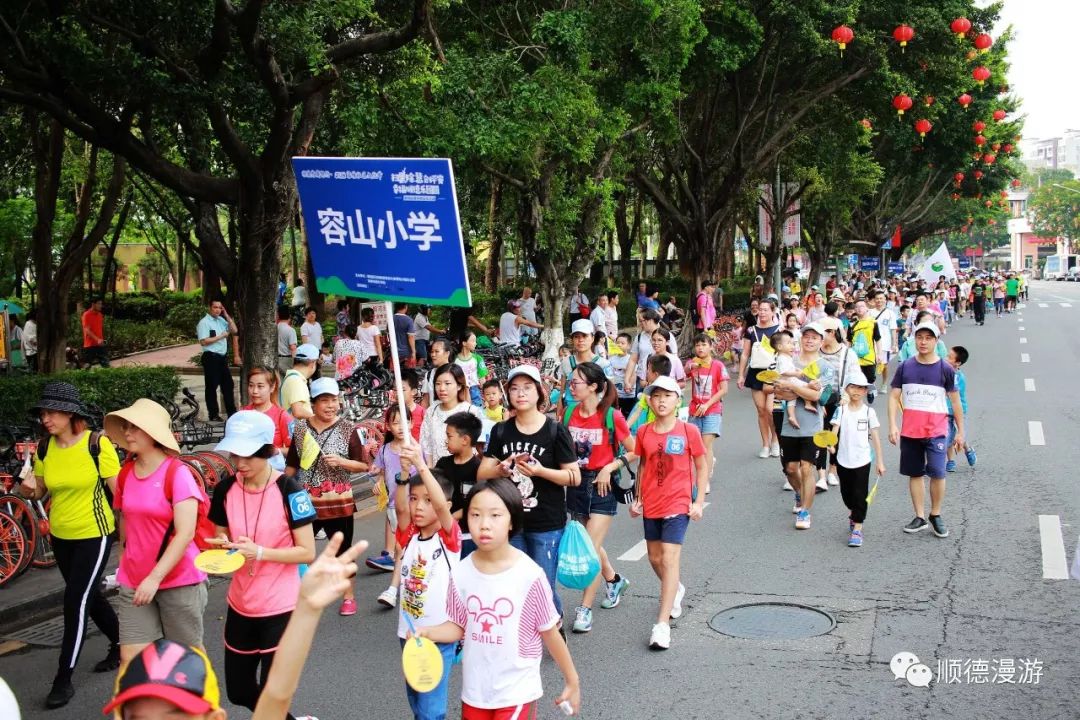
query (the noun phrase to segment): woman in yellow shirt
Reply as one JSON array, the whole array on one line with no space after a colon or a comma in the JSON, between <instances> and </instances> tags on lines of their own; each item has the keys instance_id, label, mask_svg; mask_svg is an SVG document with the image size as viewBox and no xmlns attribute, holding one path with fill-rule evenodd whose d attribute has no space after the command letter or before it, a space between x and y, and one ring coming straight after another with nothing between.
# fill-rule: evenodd
<instances>
[{"instance_id":1,"label":"woman in yellow shirt","mask_svg":"<svg viewBox=\"0 0 1080 720\"><path fill-rule=\"evenodd\" d=\"M58 670L45 705L51 709L66 705L74 694L71 678L86 636L88 617L110 641L109 654L93 668L95 672L109 672L119 667L119 628L116 614L101 592L101 579L109 559L115 528L115 519L105 492L106 485L113 491L120 463L113 445L102 435L99 440L100 452L96 462L91 453L91 433L87 427L86 414L77 389L69 383L53 382L45 385L41 398L32 411L48 433L34 459L33 475L19 484L20 493L27 497L41 498L49 491L52 498L50 521L53 548L59 569L66 583L64 597L64 629Z\"/></svg>"}]
</instances>

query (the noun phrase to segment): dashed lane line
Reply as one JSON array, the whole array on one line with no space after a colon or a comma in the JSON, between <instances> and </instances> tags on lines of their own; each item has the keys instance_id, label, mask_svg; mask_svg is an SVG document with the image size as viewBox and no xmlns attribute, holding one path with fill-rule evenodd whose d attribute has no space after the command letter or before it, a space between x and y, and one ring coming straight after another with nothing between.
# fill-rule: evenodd
<instances>
[{"instance_id":1,"label":"dashed lane line","mask_svg":"<svg viewBox=\"0 0 1080 720\"><path fill-rule=\"evenodd\" d=\"M1041 421L1028 421L1029 441L1032 446L1046 446L1045 438Z\"/></svg>"},{"instance_id":2,"label":"dashed lane line","mask_svg":"<svg viewBox=\"0 0 1080 720\"><path fill-rule=\"evenodd\" d=\"M1024 381L1025 392L1036 392L1035 382L1034 378L1025 378Z\"/></svg>"},{"instance_id":3,"label":"dashed lane line","mask_svg":"<svg viewBox=\"0 0 1080 720\"><path fill-rule=\"evenodd\" d=\"M1059 515L1039 515L1038 520L1042 554L1043 579L1068 579L1068 573L1065 549Z\"/></svg>"},{"instance_id":4,"label":"dashed lane line","mask_svg":"<svg viewBox=\"0 0 1080 720\"><path fill-rule=\"evenodd\" d=\"M1030 355L1027 353L1021 353L1021 362L1024 363L1030 363Z\"/></svg>"}]
</instances>

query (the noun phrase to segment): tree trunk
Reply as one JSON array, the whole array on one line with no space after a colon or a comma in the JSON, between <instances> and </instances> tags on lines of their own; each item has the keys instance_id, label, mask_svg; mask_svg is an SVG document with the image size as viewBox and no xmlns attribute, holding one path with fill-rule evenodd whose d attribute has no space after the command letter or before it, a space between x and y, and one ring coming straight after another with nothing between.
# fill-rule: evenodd
<instances>
[{"instance_id":1,"label":"tree trunk","mask_svg":"<svg viewBox=\"0 0 1080 720\"><path fill-rule=\"evenodd\" d=\"M305 287L307 288L309 299L309 307L313 307L317 309L319 317L323 318L325 311L325 296L318 290L317 283L317 279L307 241L305 228L301 227L300 232L305 250L304 254L305 258Z\"/></svg>"},{"instance_id":2,"label":"tree trunk","mask_svg":"<svg viewBox=\"0 0 1080 720\"><path fill-rule=\"evenodd\" d=\"M291 258L292 278L294 286L296 280L299 276L299 253L296 238L295 222L290 222L289 227L289 231L291 251Z\"/></svg>"},{"instance_id":3,"label":"tree trunk","mask_svg":"<svg viewBox=\"0 0 1080 720\"><path fill-rule=\"evenodd\" d=\"M485 269L484 282L485 289L489 294L497 291L501 273L501 260L503 252L504 240L503 234L497 227L498 208L501 200L501 180L493 177L489 200L488 217L488 255Z\"/></svg>"}]
</instances>

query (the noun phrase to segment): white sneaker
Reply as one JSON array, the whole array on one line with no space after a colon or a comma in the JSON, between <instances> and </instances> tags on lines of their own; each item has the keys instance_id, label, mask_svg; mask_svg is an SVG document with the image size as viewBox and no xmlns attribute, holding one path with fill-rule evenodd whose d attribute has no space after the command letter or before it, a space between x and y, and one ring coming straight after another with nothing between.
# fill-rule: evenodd
<instances>
[{"instance_id":1,"label":"white sneaker","mask_svg":"<svg viewBox=\"0 0 1080 720\"><path fill-rule=\"evenodd\" d=\"M774 442L771 447L770 452L771 457L780 457L781 455L780 447L778 442Z\"/></svg>"},{"instance_id":2,"label":"white sneaker","mask_svg":"<svg viewBox=\"0 0 1080 720\"><path fill-rule=\"evenodd\" d=\"M327 539L326 533L324 529L320 529L315 535L314 538L317 540L323 540Z\"/></svg>"},{"instance_id":3,"label":"white sneaker","mask_svg":"<svg viewBox=\"0 0 1080 720\"><path fill-rule=\"evenodd\" d=\"M828 484L826 480L822 478L819 478L816 484L817 491L824 492L828 490Z\"/></svg>"},{"instance_id":4,"label":"white sneaker","mask_svg":"<svg viewBox=\"0 0 1080 720\"><path fill-rule=\"evenodd\" d=\"M760 458L765 459L770 456L770 449L767 447L763 447L756 457Z\"/></svg>"},{"instance_id":5,"label":"white sneaker","mask_svg":"<svg viewBox=\"0 0 1080 720\"><path fill-rule=\"evenodd\" d=\"M379 595L377 599L377 602L389 608L393 608L396 607L398 596L398 589L392 586L390 586Z\"/></svg>"},{"instance_id":6,"label":"white sneaker","mask_svg":"<svg viewBox=\"0 0 1080 720\"><path fill-rule=\"evenodd\" d=\"M795 489L791 486L789 481L785 479L782 488L783 491L792 491Z\"/></svg>"},{"instance_id":7,"label":"white sneaker","mask_svg":"<svg viewBox=\"0 0 1080 720\"><path fill-rule=\"evenodd\" d=\"M671 618L677 619L681 616L683 611L682 606L682 601L684 598L686 589L684 585L680 583L677 590L670 615Z\"/></svg>"},{"instance_id":8,"label":"white sneaker","mask_svg":"<svg viewBox=\"0 0 1080 720\"><path fill-rule=\"evenodd\" d=\"M828 485L833 486L839 486L839 480L836 474L832 473L828 473L827 480Z\"/></svg>"},{"instance_id":9,"label":"white sneaker","mask_svg":"<svg viewBox=\"0 0 1080 720\"><path fill-rule=\"evenodd\" d=\"M650 639L650 648L654 650L667 650L670 646L670 625L665 623L656 623L652 629Z\"/></svg>"}]
</instances>

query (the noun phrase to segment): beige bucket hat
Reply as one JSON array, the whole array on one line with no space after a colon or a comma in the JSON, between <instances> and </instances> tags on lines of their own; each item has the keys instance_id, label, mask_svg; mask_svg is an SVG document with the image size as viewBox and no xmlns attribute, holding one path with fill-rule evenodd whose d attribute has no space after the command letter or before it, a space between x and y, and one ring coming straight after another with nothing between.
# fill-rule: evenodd
<instances>
[{"instance_id":1,"label":"beige bucket hat","mask_svg":"<svg viewBox=\"0 0 1080 720\"><path fill-rule=\"evenodd\" d=\"M166 409L154 401L141 397L130 407L107 414L104 419L104 429L110 440L119 447L128 449L122 423L126 421L142 430L165 449L179 455L181 451L171 426L171 417Z\"/></svg>"}]
</instances>

